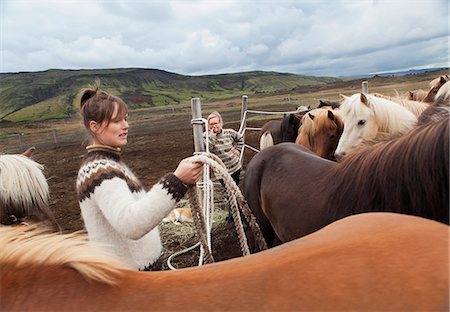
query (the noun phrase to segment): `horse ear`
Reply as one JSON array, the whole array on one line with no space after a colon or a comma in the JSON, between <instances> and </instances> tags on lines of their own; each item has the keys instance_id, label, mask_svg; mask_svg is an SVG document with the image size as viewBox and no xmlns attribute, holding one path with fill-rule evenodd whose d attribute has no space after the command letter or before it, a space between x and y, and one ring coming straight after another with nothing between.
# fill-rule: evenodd
<instances>
[{"instance_id":1,"label":"horse ear","mask_svg":"<svg viewBox=\"0 0 450 312\"><path fill-rule=\"evenodd\" d=\"M328 110L328 118L333 121L335 121L335 117L332 111L330 110Z\"/></svg>"},{"instance_id":2,"label":"horse ear","mask_svg":"<svg viewBox=\"0 0 450 312\"><path fill-rule=\"evenodd\" d=\"M312 121L315 117L315 116L310 113L308 113L309 116Z\"/></svg>"},{"instance_id":3,"label":"horse ear","mask_svg":"<svg viewBox=\"0 0 450 312\"><path fill-rule=\"evenodd\" d=\"M27 157L31 157L35 149L35 147L33 146L29 148L24 152L21 154Z\"/></svg>"},{"instance_id":4,"label":"horse ear","mask_svg":"<svg viewBox=\"0 0 450 312\"><path fill-rule=\"evenodd\" d=\"M447 81L444 76L441 76L440 79L440 84L442 84L442 85Z\"/></svg>"},{"instance_id":5,"label":"horse ear","mask_svg":"<svg viewBox=\"0 0 450 312\"><path fill-rule=\"evenodd\" d=\"M361 102L367 106L369 106L369 102L365 94L363 92L362 94L361 92L360 97Z\"/></svg>"},{"instance_id":6,"label":"horse ear","mask_svg":"<svg viewBox=\"0 0 450 312\"><path fill-rule=\"evenodd\" d=\"M339 96L342 101L347 99L348 97L342 94L339 94Z\"/></svg>"}]
</instances>

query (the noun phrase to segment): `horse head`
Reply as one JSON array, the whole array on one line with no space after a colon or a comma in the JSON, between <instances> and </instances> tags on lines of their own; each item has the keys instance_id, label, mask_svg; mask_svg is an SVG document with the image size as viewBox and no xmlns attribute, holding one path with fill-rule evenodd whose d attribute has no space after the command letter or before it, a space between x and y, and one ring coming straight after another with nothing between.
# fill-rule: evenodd
<instances>
[{"instance_id":1,"label":"horse head","mask_svg":"<svg viewBox=\"0 0 450 312\"><path fill-rule=\"evenodd\" d=\"M436 95L440 89L446 82L450 80L450 76L446 74L434 79L430 82L430 86L431 88L423 100L423 102L431 103L435 100Z\"/></svg>"},{"instance_id":2,"label":"horse head","mask_svg":"<svg viewBox=\"0 0 450 312\"><path fill-rule=\"evenodd\" d=\"M379 128L374 113L373 107L368 98L364 93L358 93L349 97L342 95L343 99L340 106L340 109L342 113L344 124L344 129L337 146L335 153L336 158L339 158L345 155L351 149L359 145L365 140L370 140L376 137Z\"/></svg>"},{"instance_id":3,"label":"horse head","mask_svg":"<svg viewBox=\"0 0 450 312\"><path fill-rule=\"evenodd\" d=\"M9 225L19 223L26 221L50 221L56 224L56 221L48 205L49 191L49 187L46 179L43 173L43 166L37 163L25 155L13 154L9 155L0 155L0 223L4 225ZM25 153L30 154L32 148Z\"/></svg>"},{"instance_id":4,"label":"horse head","mask_svg":"<svg viewBox=\"0 0 450 312\"><path fill-rule=\"evenodd\" d=\"M302 125L299 130L299 134L296 143L305 146L319 156L327 159L334 160L334 152L344 127L343 122L337 110L332 110L330 106L326 108L318 108L311 111L304 116Z\"/></svg>"}]
</instances>

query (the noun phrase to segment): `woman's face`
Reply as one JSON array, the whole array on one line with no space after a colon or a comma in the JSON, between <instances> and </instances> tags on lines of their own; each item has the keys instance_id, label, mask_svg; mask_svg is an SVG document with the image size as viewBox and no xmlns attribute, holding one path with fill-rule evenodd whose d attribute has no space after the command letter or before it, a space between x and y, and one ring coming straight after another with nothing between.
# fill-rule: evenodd
<instances>
[{"instance_id":1,"label":"woman's face","mask_svg":"<svg viewBox=\"0 0 450 312\"><path fill-rule=\"evenodd\" d=\"M127 120L128 115L122 116L124 117L117 116L118 107L116 103L112 116L111 120L108 125L107 120L99 124L94 121L91 121L90 126L94 139L94 144L101 144L110 146L115 147L119 147L123 146L127 144L127 139L129 126Z\"/></svg>"},{"instance_id":2,"label":"woman's face","mask_svg":"<svg viewBox=\"0 0 450 312\"><path fill-rule=\"evenodd\" d=\"M208 124L209 129L212 133L217 134L219 133L222 128L218 117L213 117L209 119Z\"/></svg>"}]
</instances>

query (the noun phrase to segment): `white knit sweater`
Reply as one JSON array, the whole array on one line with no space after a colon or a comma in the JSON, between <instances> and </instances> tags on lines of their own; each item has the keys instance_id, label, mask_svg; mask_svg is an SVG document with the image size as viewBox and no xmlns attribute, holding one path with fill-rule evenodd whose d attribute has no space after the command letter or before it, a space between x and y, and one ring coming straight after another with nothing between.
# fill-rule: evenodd
<instances>
[{"instance_id":1,"label":"white knit sweater","mask_svg":"<svg viewBox=\"0 0 450 312\"><path fill-rule=\"evenodd\" d=\"M165 177L153 186L150 191L146 192L139 181L127 166L120 161L120 156L104 149L92 149L86 156L80 168L76 184L81 212L85 225L90 240L110 245L116 255L127 263L134 269L142 269L154 263L161 256L162 246L159 234L158 225L169 213L186 192L186 186L172 174Z\"/></svg>"}]
</instances>

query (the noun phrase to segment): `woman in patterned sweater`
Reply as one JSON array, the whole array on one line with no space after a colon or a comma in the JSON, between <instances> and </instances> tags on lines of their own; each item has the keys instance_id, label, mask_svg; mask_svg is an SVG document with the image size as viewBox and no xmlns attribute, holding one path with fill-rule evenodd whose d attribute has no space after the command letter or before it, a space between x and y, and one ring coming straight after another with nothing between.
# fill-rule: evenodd
<instances>
[{"instance_id":1,"label":"woman in patterned sweater","mask_svg":"<svg viewBox=\"0 0 450 312\"><path fill-rule=\"evenodd\" d=\"M87 147L87 153L83 160L77 177L76 186L81 212L85 225L90 240L103 243L109 245L117 256L129 264L130 268L142 270L157 270L162 268L160 258L162 247L159 234L158 225L176 205L186 192L188 185L194 185L202 172L202 164L192 162L190 158L183 159L172 174L165 176L148 191L144 190L143 185L128 167L121 161L121 147L126 145L128 132L127 114L128 110L126 104L119 98L97 88L82 89L81 94L80 110L85 127L91 135L92 144Z\"/></svg>"},{"instance_id":2,"label":"woman in patterned sweater","mask_svg":"<svg viewBox=\"0 0 450 312\"><path fill-rule=\"evenodd\" d=\"M223 120L219 112L215 111L207 117L209 131L203 135L205 139L207 134L209 137L209 151L218 156L222 161L227 169L228 172L236 183L238 186L239 184L241 167L240 154L244 145L244 136L233 129L223 129ZM223 184L223 180L219 181Z\"/></svg>"}]
</instances>

